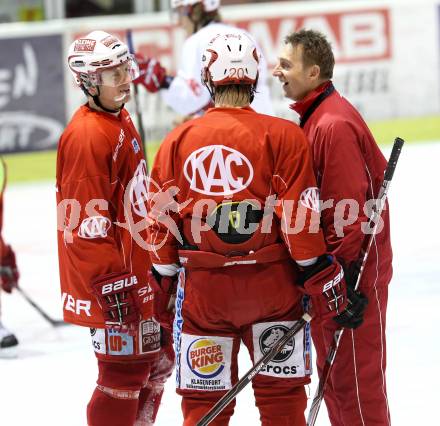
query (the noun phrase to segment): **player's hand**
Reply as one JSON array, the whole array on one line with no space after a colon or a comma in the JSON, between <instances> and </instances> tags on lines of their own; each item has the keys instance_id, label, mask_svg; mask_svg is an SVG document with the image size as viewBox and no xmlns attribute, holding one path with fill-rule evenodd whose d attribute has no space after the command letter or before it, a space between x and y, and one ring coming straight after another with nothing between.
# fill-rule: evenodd
<instances>
[{"instance_id":1,"label":"player's hand","mask_svg":"<svg viewBox=\"0 0 440 426\"><path fill-rule=\"evenodd\" d=\"M139 54L136 54L136 59L139 67L140 75L137 79L133 80L133 84L141 84L145 87L148 92L152 93L156 93L162 88L166 87L166 71L156 59L152 58L146 58Z\"/></svg>"},{"instance_id":2,"label":"player's hand","mask_svg":"<svg viewBox=\"0 0 440 426\"><path fill-rule=\"evenodd\" d=\"M313 318L320 321L329 319L341 314L347 308L347 288L344 276L344 271L342 267L333 256L328 255L324 255L319 257L317 262L313 265L301 269L298 280L298 283L303 292L310 296L312 304L312 310Z\"/></svg>"},{"instance_id":3,"label":"player's hand","mask_svg":"<svg viewBox=\"0 0 440 426\"><path fill-rule=\"evenodd\" d=\"M10 245L6 245L2 254L0 267L0 283L3 290L8 293L11 293L12 290L18 286L19 274L16 264L15 254Z\"/></svg>"},{"instance_id":4,"label":"player's hand","mask_svg":"<svg viewBox=\"0 0 440 426\"><path fill-rule=\"evenodd\" d=\"M347 266L349 267L344 267L345 278L347 285L347 298L348 302L347 307L343 312L333 319L342 327L354 329L358 328L363 322L364 313L368 303L368 298L360 292L354 290L360 270L360 266L359 262L353 262Z\"/></svg>"},{"instance_id":5,"label":"player's hand","mask_svg":"<svg viewBox=\"0 0 440 426\"><path fill-rule=\"evenodd\" d=\"M128 331L136 326L141 317L137 292L138 283L135 274L124 273L111 273L97 278L91 283L92 291L102 309L106 327L118 329L122 331Z\"/></svg>"},{"instance_id":6,"label":"player's hand","mask_svg":"<svg viewBox=\"0 0 440 426\"><path fill-rule=\"evenodd\" d=\"M160 323L163 328L172 329L175 311L174 303L176 298L177 286L177 274L173 276L161 276L154 267L149 272L149 281L154 291L154 305L155 319Z\"/></svg>"},{"instance_id":7,"label":"player's hand","mask_svg":"<svg viewBox=\"0 0 440 426\"><path fill-rule=\"evenodd\" d=\"M339 325L346 328L355 329L362 325L364 318L364 313L368 303L368 298L363 294L361 292L355 291L349 286L347 286L347 299L348 301L346 309L340 314L333 318Z\"/></svg>"}]
</instances>

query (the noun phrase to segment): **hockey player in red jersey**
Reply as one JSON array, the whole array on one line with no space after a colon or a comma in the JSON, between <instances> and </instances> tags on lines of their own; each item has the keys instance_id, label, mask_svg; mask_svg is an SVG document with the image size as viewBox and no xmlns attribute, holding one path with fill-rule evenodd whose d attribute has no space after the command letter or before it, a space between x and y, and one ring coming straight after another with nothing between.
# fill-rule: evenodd
<instances>
[{"instance_id":1,"label":"hockey player in red jersey","mask_svg":"<svg viewBox=\"0 0 440 426\"><path fill-rule=\"evenodd\" d=\"M97 385L87 409L88 426L145 426L153 424L159 406L165 380L172 372L174 357L170 337L162 335L170 343L161 349L161 329L153 317L153 292L147 278L150 263L145 243L146 190L146 164L139 136L124 105L130 98L130 83L137 74L137 66L126 45L112 35L101 31L94 31L86 36L75 40L69 48L68 64L79 86L87 96L87 103L76 111L59 141L57 164L58 247L64 321L90 328L99 370Z\"/></svg>"},{"instance_id":2,"label":"hockey player in red jersey","mask_svg":"<svg viewBox=\"0 0 440 426\"><path fill-rule=\"evenodd\" d=\"M6 166L3 160L0 157L0 288L7 293L11 293L13 289L17 287L18 284L19 274L16 263L15 254L11 246L5 243L2 237L3 207L3 194L6 184ZM2 325L1 318L1 299L0 301L0 349L16 346L18 343L17 337Z\"/></svg>"},{"instance_id":3,"label":"hockey player in red jersey","mask_svg":"<svg viewBox=\"0 0 440 426\"><path fill-rule=\"evenodd\" d=\"M209 43L203 57L202 79L212 96L215 106L202 117L189 121L173 130L161 145L152 170L149 194L149 213L151 220L148 231L154 273L160 303L156 304L157 315L165 324L169 319L170 302L175 297L174 335L177 391L182 397L182 408L185 426L194 425L238 379L237 355L242 341L254 361L258 360L303 314L302 293L311 295L314 316L340 318L346 314L347 300L341 266L325 253L325 243L319 227L318 198L308 142L299 127L285 120L256 113L250 106L258 79L258 53L253 43L244 32L235 31L216 35ZM310 365L310 338L307 326L253 379L253 389L263 425L305 425L304 412L306 405L305 384L309 383ZM212 425L227 425L236 404L231 402L214 421Z\"/></svg>"},{"instance_id":4,"label":"hockey player in red jersey","mask_svg":"<svg viewBox=\"0 0 440 426\"><path fill-rule=\"evenodd\" d=\"M291 107L300 114L301 125L309 139L313 155L313 164L324 208L322 212L322 223L328 251L335 255L345 268L347 282L354 286L357 278L362 244L364 239L363 224L367 222L368 200L377 198L386 165L386 161L367 126L355 108L337 92L331 81L334 64L334 57L330 45L323 35L315 31L303 30L287 37L273 75L279 78L286 96L297 102ZM343 335L324 394L332 426L390 425L385 376L386 361L385 328L388 287L392 274L392 253L390 241L389 214L386 208L382 214L382 229L374 239L360 284L360 289L364 296L352 294L354 298L369 298L363 324ZM317 352L318 371L322 370L337 324L331 321L320 323L312 321L312 336ZM359 210L358 216L352 211L348 217L339 214L354 204Z\"/></svg>"}]
</instances>

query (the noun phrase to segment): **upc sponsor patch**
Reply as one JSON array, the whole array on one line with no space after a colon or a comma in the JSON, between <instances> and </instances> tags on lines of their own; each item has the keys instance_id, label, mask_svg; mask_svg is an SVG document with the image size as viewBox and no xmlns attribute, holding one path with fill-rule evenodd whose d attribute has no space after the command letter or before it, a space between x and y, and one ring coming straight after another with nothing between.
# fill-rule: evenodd
<instances>
[{"instance_id":1,"label":"upc sponsor patch","mask_svg":"<svg viewBox=\"0 0 440 426\"><path fill-rule=\"evenodd\" d=\"M122 333L111 329L107 331L107 345L108 349L107 353L110 355L133 355L134 353L133 336L128 335L127 333Z\"/></svg>"},{"instance_id":2,"label":"upc sponsor patch","mask_svg":"<svg viewBox=\"0 0 440 426\"><path fill-rule=\"evenodd\" d=\"M152 319L151 320L147 320L140 323L139 332L139 352L142 354L155 352L159 351L161 347L160 338L160 327L159 323Z\"/></svg>"},{"instance_id":3,"label":"upc sponsor patch","mask_svg":"<svg viewBox=\"0 0 440 426\"><path fill-rule=\"evenodd\" d=\"M181 337L181 352L179 361L180 365L180 388L185 389L209 391L227 390L231 388L231 362L233 339L228 337L208 336L194 336L183 333Z\"/></svg>"},{"instance_id":4,"label":"upc sponsor patch","mask_svg":"<svg viewBox=\"0 0 440 426\"><path fill-rule=\"evenodd\" d=\"M298 378L310 374L305 365L305 360L310 357L306 350L304 343L305 336L304 329L295 335L273 359L262 368L259 374L275 377L284 378ZM254 324L252 328L254 353L254 359L261 359L276 343L296 322L294 321L283 321L279 322L273 322Z\"/></svg>"}]
</instances>

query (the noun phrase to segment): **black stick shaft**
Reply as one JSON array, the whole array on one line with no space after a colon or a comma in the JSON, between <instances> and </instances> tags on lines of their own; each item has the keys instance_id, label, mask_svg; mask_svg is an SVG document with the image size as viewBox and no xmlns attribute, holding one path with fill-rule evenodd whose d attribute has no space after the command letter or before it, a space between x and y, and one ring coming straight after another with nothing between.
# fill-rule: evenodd
<instances>
[{"instance_id":1,"label":"black stick shaft","mask_svg":"<svg viewBox=\"0 0 440 426\"><path fill-rule=\"evenodd\" d=\"M404 140L399 137L396 137L393 146L387 166L384 177L384 181L391 181L393 177L396 166L402 149L404 142Z\"/></svg>"},{"instance_id":2,"label":"black stick shaft","mask_svg":"<svg viewBox=\"0 0 440 426\"><path fill-rule=\"evenodd\" d=\"M17 290L24 298L45 320L49 322L52 326L67 325L64 321L51 318L40 306L36 304L33 300L22 288L18 287L17 286Z\"/></svg>"},{"instance_id":3,"label":"black stick shaft","mask_svg":"<svg viewBox=\"0 0 440 426\"><path fill-rule=\"evenodd\" d=\"M143 124L142 118L142 114L139 103L139 95L138 86L135 84L133 84L134 96L134 103L136 118L138 124L139 134L141 138L141 143L144 154L147 167L147 174L149 169L148 164L148 159L147 144L145 136L145 130ZM135 53L132 34L132 30L128 29L126 32L127 43L130 53L134 55Z\"/></svg>"}]
</instances>

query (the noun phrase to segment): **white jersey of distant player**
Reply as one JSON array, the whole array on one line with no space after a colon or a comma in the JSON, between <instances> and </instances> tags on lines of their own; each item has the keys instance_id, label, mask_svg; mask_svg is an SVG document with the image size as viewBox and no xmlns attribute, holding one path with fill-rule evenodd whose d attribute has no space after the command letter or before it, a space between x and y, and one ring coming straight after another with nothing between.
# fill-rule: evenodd
<instances>
[{"instance_id":1,"label":"white jersey of distant player","mask_svg":"<svg viewBox=\"0 0 440 426\"><path fill-rule=\"evenodd\" d=\"M183 45L181 57L181 66L171 84L169 88L161 91L162 96L165 103L178 113L182 115L189 115L200 111L210 102L211 98L208 90L201 82L201 78L202 56L209 41L218 33L228 31L234 27L221 23L210 23L186 39ZM267 64L265 58L261 55L259 67L259 79L257 87L257 92L251 106L257 112L270 115L274 114L267 84ZM255 44L253 37L248 34ZM261 54L261 49L257 47Z\"/></svg>"}]
</instances>

